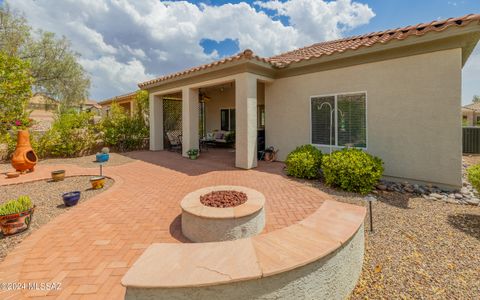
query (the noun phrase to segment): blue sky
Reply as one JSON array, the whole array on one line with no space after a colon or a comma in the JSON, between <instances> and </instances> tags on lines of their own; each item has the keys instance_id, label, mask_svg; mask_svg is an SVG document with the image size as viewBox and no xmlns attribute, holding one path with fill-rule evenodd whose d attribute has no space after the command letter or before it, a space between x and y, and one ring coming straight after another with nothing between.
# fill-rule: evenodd
<instances>
[{"instance_id":1,"label":"blue sky","mask_svg":"<svg viewBox=\"0 0 480 300\"><path fill-rule=\"evenodd\" d=\"M269 56L317 42L404 26L473 13L480 13L480 0L335 0L283 0L279 2L271 0L253 1L199 0L167 2L156 0L130 0L126 1L98 0L77 1L73 0L0 0L0 4L6 2L15 10L25 15L32 27L54 32L58 35L64 35L72 41L72 46L81 56L80 62L92 77L91 98L100 100L135 90L138 82L215 60L248 48L262 56ZM463 88L462 103L468 103L474 94L480 94L480 47L478 46L463 70Z\"/></svg>"}]
</instances>

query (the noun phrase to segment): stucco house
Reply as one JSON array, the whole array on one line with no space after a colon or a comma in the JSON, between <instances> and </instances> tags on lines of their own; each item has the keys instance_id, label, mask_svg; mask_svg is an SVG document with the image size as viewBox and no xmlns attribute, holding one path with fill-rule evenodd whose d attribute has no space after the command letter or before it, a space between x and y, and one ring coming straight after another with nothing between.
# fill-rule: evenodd
<instances>
[{"instance_id":1,"label":"stucco house","mask_svg":"<svg viewBox=\"0 0 480 300\"><path fill-rule=\"evenodd\" d=\"M456 189L461 186L462 132L458 117L461 112L461 70L480 38L480 14L466 16L378 32L332 41L319 43L271 57L258 57L250 49L227 58L141 83L139 87L150 92L150 150L164 150L164 97L181 98L183 156L189 148L199 148L199 129L203 123L207 131L226 129L235 131L235 167L248 169L257 167L257 140L259 129L264 128L266 145L279 148L278 158L282 160L296 147L303 144L314 144L324 152L348 146L359 147L372 154L381 157L385 163L385 175L387 179L417 182L427 182Z\"/></svg>"},{"instance_id":2,"label":"stucco house","mask_svg":"<svg viewBox=\"0 0 480 300\"><path fill-rule=\"evenodd\" d=\"M107 114L111 108L112 103L115 103L122 107L127 114L131 115L134 113L135 107L135 99L137 92L138 91L134 91L129 93L117 96L107 99L100 101L99 103L102 107L103 111Z\"/></svg>"},{"instance_id":3,"label":"stucco house","mask_svg":"<svg viewBox=\"0 0 480 300\"><path fill-rule=\"evenodd\" d=\"M462 122L463 126L480 126L480 102L475 102L470 104L469 104L462 107Z\"/></svg>"}]
</instances>

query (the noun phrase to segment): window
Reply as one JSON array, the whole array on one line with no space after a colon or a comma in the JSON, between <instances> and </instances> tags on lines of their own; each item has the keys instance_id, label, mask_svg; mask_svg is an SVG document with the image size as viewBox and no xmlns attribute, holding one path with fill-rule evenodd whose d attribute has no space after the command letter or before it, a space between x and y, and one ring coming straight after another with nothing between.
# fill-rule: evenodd
<instances>
[{"instance_id":1,"label":"window","mask_svg":"<svg viewBox=\"0 0 480 300\"><path fill-rule=\"evenodd\" d=\"M258 105L257 114L257 127L260 128L264 128L265 126L265 105Z\"/></svg>"},{"instance_id":2,"label":"window","mask_svg":"<svg viewBox=\"0 0 480 300\"><path fill-rule=\"evenodd\" d=\"M234 131L235 129L235 109L222 109L220 110L221 114L221 130L224 131Z\"/></svg>"},{"instance_id":3,"label":"window","mask_svg":"<svg viewBox=\"0 0 480 300\"><path fill-rule=\"evenodd\" d=\"M355 93L353 94L342 94L327 96L311 97L311 140L312 144L322 145L347 146L367 148L366 133L366 93Z\"/></svg>"}]
</instances>

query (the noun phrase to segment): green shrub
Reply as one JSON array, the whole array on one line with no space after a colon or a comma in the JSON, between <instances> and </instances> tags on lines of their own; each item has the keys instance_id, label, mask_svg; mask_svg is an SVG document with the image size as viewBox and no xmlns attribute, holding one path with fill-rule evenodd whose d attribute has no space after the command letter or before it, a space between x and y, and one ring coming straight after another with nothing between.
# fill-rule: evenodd
<instances>
[{"instance_id":1,"label":"green shrub","mask_svg":"<svg viewBox=\"0 0 480 300\"><path fill-rule=\"evenodd\" d=\"M289 176L300 178L305 178L309 179L318 177L319 172L321 165L322 157L322 153L319 149L312 145L305 145L297 147L294 151L289 153L287 157L285 162L286 166L286 171Z\"/></svg>"},{"instance_id":2,"label":"green shrub","mask_svg":"<svg viewBox=\"0 0 480 300\"><path fill-rule=\"evenodd\" d=\"M325 155L322 160L322 167L323 175L327 184L330 185L339 187L344 190L351 192L358 192L364 194L366 194L370 192L381 177L384 171L382 159L372 156L365 152L359 149L349 148L351 149L344 149L340 151L336 151L329 155Z\"/></svg>"},{"instance_id":3,"label":"green shrub","mask_svg":"<svg viewBox=\"0 0 480 300\"><path fill-rule=\"evenodd\" d=\"M26 196L21 196L16 199L12 200L11 200L1 205L0 206L0 215L7 215L21 212L26 211L33 207L33 205L30 199L30 197Z\"/></svg>"},{"instance_id":4,"label":"green shrub","mask_svg":"<svg viewBox=\"0 0 480 300\"><path fill-rule=\"evenodd\" d=\"M479 192L480 192L480 164L478 164L473 166L472 166L467 169L468 177L468 179L474 188Z\"/></svg>"},{"instance_id":5,"label":"green shrub","mask_svg":"<svg viewBox=\"0 0 480 300\"><path fill-rule=\"evenodd\" d=\"M118 105L115 104L111 106L110 115L104 118L101 124L101 129L104 134L104 141L107 146L113 147L120 151L126 151L142 149L145 145L145 141L149 136L149 130L148 126L143 118L137 114L132 117L126 114Z\"/></svg>"},{"instance_id":6,"label":"green shrub","mask_svg":"<svg viewBox=\"0 0 480 300\"><path fill-rule=\"evenodd\" d=\"M38 142L38 152L41 157L51 156L54 157L72 157L86 154L92 151L95 145L97 130L96 126L93 122L93 114L88 112L81 112L79 113L71 111L59 115L51 126L53 127L43 135Z\"/></svg>"}]
</instances>

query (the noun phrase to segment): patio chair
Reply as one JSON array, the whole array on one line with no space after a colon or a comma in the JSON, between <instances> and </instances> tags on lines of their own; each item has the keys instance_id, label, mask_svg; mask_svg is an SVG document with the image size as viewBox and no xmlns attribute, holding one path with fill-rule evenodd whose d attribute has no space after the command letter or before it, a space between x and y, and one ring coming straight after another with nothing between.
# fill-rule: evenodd
<instances>
[{"instance_id":1,"label":"patio chair","mask_svg":"<svg viewBox=\"0 0 480 300\"><path fill-rule=\"evenodd\" d=\"M182 150L182 136L179 132L175 131L169 131L165 133L169 142L170 146L169 150L172 151L181 152Z\"/></svg>"}]
</instances>

